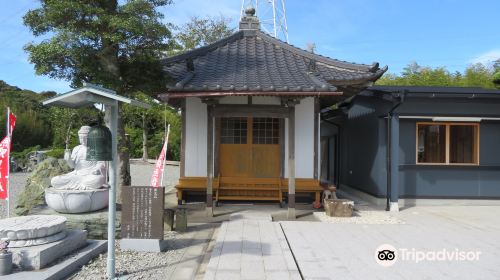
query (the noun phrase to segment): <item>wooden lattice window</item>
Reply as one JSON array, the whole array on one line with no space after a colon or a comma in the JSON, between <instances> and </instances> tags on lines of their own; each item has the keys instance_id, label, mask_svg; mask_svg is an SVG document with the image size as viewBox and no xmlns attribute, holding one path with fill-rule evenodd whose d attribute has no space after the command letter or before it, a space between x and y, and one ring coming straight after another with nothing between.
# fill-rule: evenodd
<instances>
[{"instance_id":1,"label":"wooden lattice window","mask_svg":"<svg viewBox=\"0 0 500 280\"><path fill-rule=\"evenodd\" d=\"M253 118L253 144L279 144L279 136L280 122L278 118Z\"/></svg>"},{"instance_id":2,"label":"wooden lattice window","mask_svg":"<svg viewBox=\"0 0 500 280\"><path fill-rule=\"evenodd\" d=\"M479 165L479 124L475 123L417 123L417 163L423 164Z\"/></svg>"},{"instance_id":3,"label":"wooden lattice window","mask_svg":"<svg viewBox=\"0 0 500 280\"><path fill-rule=\"evenodd\" d=\"M221 118L221 144L247 144L247 118Z\"/></svg>"}]
</instances>

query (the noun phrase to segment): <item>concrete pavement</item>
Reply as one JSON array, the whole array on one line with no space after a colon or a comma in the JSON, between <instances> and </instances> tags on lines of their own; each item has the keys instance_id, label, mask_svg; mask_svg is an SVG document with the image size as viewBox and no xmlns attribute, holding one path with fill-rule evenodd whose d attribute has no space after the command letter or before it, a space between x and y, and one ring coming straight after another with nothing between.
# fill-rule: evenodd
<instances>
[{"instance_id":1,"label":"concrete pavement","mask_svg":"<svg viewBox=\"0 0 500 280\"><path fill-rule=\"evenodd\" d=\"M498 263L500 256L500 206L452 206L450 207L418 207L408 208L396 214L406 224L344 224L306 221L294 221L272 222L264 216L247 213L222 224L205 274L205 279L385 279L500 279L500 267ZM388 244L394 247L397 257L392 266L382 266L377 261L377 248L383 244ZM462 259L458 256L463 252L467 258ZM476 254L471 259L469 253ZM417 256L424 257L419 261Z\"/></svg>"}]
</instances>

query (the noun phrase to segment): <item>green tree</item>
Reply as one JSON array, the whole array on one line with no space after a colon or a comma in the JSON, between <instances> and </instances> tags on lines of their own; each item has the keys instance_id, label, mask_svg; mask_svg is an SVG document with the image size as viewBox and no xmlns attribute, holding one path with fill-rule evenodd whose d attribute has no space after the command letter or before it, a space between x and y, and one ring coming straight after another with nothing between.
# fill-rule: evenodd
<instances>
[{"instance_id":1,"label":"green tree","mask_svg":"<svg viewBox=\"0 0 500 280\"><path fill-rule=\"evenodd\" d=\"M461 86L473 87L477 87L494 88L493 80L492 78L493 74L493 70L480 63L470 65L466 70L463 77Z\"/></svg>"},{"instance_id":2,"label":"green tree","mask_svg":"<svg viewBox=\"0 0 500 280\"><path fill-rule=\"evenodd\" d=\"M134 98L138 99L150 104L152 108L148 110L137 109L130 106L124 106L123 109L124 122L126 123L126 131L130 136L131 144L130 155L135 158L141 158L144 160L148 158L156 158L159 154L162 148L164 141L164 129L165 117L167 123L171 125L170 130L169 143L167 155L167 159L174 160L180 160L180 153L181 121L178 112L169 106L161 105L150 96L141 91L134 94ZM232 34L234 30L228 26L229 19L221 17L208 17L202 18L194 17L187 23L179 27L174 27L177 32L174 37L175 41L173 49L167 53L173 55L212 43Z\"/></svg>"},{"instance_id":3,"label":"green tree","mask_svg":"<svg viewBox=\"0 0 500 280\"><path fill-rule=\"evenodd\" d=\"M217 41L230 35L234 32L234 28L230 28L229 25L230 19L223 16L218 17L209 17L201 18L193 16L189 22L179 27L173 27L177 31L174 37L175 41L174 49L170 54L175 54L180 53L200 47Z\"/></svg>"},{"instance_id":4,"label":"green tree","mask_svg":"<svg viewBox=\"0 0 500 280\"><path fill-rule=\"evenodd\" d=\"M493 76L493 82L497 88L500 88L500 71L496 72Z\"/></svg>"},{"instance_id":5,"label":"green tree","mask_svg":"<svg viewBox=\"0 0 500 280\"><path fill-rule=\"evenodd\" d=\"M94 83L114 90L121 95L128 95L136 91L153 92L164 89L167 81L160 62L161 54L169 49L171 34L169 28L161 22L163 16L155 8L171 4L171 0L130 0L126 1L110 0L41 0L41 7L30 11L24 17L24 23L35 36L44 36L45 39L38 43L33 42L26 45L25 49L29 54L29 59L34 65L37 74L70 81L76 88L84 82ZM119 129L120 185L130 185L130 178L128 160L128 150L124 139L125 129L119 117Z\"/></svg>"},{"instance_id":6,"label":"green tree","mask_svg":"<svg viewBox=\"0 0 500 280\"><path fill-rule=\"evenodd\" d=\"M421 66L414 61L404 68L400 76L389 72L376 82L380 85L423 86L447 86L470 87L476 87L493 88L494 86L493 69L479 63L468 66L463 73L458 71L451 73L444 67L438 67L436 68Z\"/></svg>"}]
</instances>

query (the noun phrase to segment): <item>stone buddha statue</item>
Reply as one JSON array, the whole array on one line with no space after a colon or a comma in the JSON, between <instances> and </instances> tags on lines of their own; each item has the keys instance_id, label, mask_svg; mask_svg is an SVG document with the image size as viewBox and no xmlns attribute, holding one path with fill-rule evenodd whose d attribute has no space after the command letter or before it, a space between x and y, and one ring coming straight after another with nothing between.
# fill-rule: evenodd
<instances>
[{"instance_id":1,"label":"stone buddha statue","mask_svg":"<svg viewBox=\"0 0 500 280\"><path fill-rule=\"evenodd\" d=\"M74 168L74 170L68 173L58 176L53 177L51 180L51 184L53 188L61 190L89 190L101 188L106 182L106 167L104 162L100 161L86 161L87 145L87 135L90 130L90 126L82 126L78 132L80 145L76 146L72 151L66 150L64 157L70 167Z\"/></svg>"}]
</instances>

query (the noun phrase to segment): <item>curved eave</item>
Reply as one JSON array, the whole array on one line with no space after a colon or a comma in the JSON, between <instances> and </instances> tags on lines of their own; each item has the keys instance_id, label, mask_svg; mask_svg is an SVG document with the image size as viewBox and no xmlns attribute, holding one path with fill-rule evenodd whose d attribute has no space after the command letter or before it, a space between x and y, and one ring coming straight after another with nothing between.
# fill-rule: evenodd
<instances>
[{"instance_id":1,"label":"curved eave","mask_svg":"<svg viewBox=\"0 0 500 280\"><path fill-rule=\"evenodd\" d=\"M388 66L385 66L385 67L372 74L366 76L359 79L338 79L328 80L329 83L336 86L340 87L345 86L356 86L354 85L366 86L366 83L373 83L379 79L388 69Z\"/></svg>"},{"instance_id":2,"label":"curved eave","mask_svg":"<svg viewBox=\"0 0 500 280\"><path fill-rule=\"evenodd\" d=\"M335 92L331 91L323 92L319 91L303 92L305 91L299 92L260 92L201 92L198 91L190 92L180 91L182 92L170 92L158 94L159 99L167 103L171 99L178 99L190 97L194 97L207 98L213 97L240 96L264 96L287 97L311 97L334 96L342 96L344 92L337 91Z\"/></svg>"}]
</instances>

